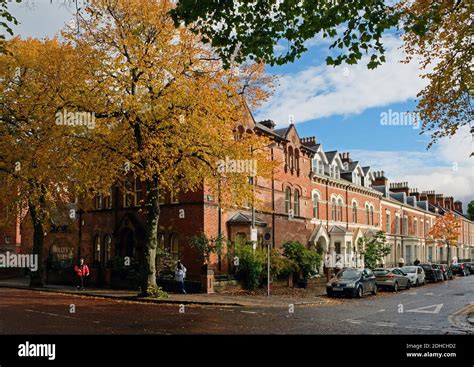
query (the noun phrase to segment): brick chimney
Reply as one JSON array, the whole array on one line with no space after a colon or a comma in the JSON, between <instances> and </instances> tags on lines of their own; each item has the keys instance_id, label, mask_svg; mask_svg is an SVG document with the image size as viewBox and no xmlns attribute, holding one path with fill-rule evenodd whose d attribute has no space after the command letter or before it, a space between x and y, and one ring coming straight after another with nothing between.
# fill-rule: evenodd
<instances>
[{"instance_id":1,"label":"brick chimney","mask_svg":"<svg viewBox=\"0 0 474 367\"><path fill-rule=\"evenodd\" d=\"M437 205L441 207L444 207L444 195L442 194L437 194L435 195L435 199L436 205Z\"/></svg>"},{"instance_id":2,"label":"brick chimney","mask_svg":"<svg viewBox=\"0 0 474 367\"><path fill-rule=\"evenodd\" d=\"M416 200L419 201L420 201L420 194L418 190L418 188L413 188L415 189L410 189L409 194L411 196L415 196Z\"/></svg>"},{"instance_id":3,"label":"brick chimney","mask_svg":"<svg viewBox=\"0 0 474 367\"><path fill-rule=\"evenodd\" d=\"M387 186L388 184L388 180L385 176L385 175L384 171L374 171L374 179L372 182L372 186Z\"/></svg>"},{"instance_id":4,"label":"brick chimney","mask_svg":"<svg viewBox=\"0 0 474 367\"><path fill-rule=\"evenodd\" d=\"M435 191L423 191L420 195L420 200L426 200L432 205L436 205L435 195Z\"/></svg>"},{"instance_id":5,"label":"brick chimney","mask_svg":"<svg viewBox=\"0 0 474 367\"><path fill-rule=\"evenodd\" d=\"M454 204L454 210L455 210L460 213L463 213L462 208L462 202L460 201L455 201Z\"/></svg>"},{"instance_id":6,"label":"brick chimney","mask_svg":"<svg viewBox=\"0 0 474 367\"><path fill-rule=\"evenodd\" d=\"M301 138L300 140L303 145L308 146L313 146L317 144L317 142L316 137L312 136L313 137L309 137Z\"/></svg>"},{"instance_id":7,"label":"brick chimney","mask_svg":"<svg viewBox=\"0 0 474 367\"><path fill-rule=\"evenodd\" d=\"M390 191L395 192L404 192L407 196L409 195L409 191L408 182L398 182L394 183L391 183L390 186Z\"/></svg>"},{"instance_id":8,"label":"brick chimney","mask_svg":"<svg viewBox=\"0 0 474 367\"><path fill-rule=\"evenodd\" d=\"M348 152L343 152L345 153L340 153L340 157L343 164L346 163L351 163L353 162L351 158L350 157L350 153Z\"/></svg>"}]
</instances>

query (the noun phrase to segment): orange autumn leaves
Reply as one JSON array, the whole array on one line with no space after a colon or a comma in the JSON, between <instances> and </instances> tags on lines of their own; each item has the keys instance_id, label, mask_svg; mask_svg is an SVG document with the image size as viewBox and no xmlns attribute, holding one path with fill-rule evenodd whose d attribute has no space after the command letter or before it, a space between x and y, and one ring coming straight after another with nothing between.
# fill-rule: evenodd
<instances>
[{"instance_id":1,"label":"orange autumn leaves","mask_svg":"<svg viewBox=\"0 0 474 367\"><path fill-rule=\"evenodd\" d=\"M461 221L452 213L445 213L444 215L437 218L434 224L429 233L433 240L442 242L440 246L447 244L451 246L457 246L458 238L460 234Z\"/></svg>"}]
</instances>

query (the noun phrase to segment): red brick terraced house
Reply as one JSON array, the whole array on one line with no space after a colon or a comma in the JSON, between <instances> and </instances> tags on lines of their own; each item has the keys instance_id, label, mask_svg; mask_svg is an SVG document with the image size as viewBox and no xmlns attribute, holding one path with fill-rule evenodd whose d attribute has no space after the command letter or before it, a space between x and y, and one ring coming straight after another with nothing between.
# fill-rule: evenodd
<instances>
[{"instance_id":1,"label":"red brick terraced house","mask_svg":"<svg viewBox=\"0 0 474 367\"><path fill-rule=\"evenodd\" d=\"M428 233L436 218L448 211L455 213L462 222L456 255L460 258L474 258L474 223L464 216L461 203L430 192L410 190L407 183L389 183L383 171L373 171L361 162L354 161L348 152L325 151L315 137L301 138L293 124L285 128L275 129L275 123L270 120L256 122L251 115L239 130L268 135L274 143L266 148L268 158L281 163L271 179L256 178L254 183L258 194L265 204L266 210L257 210L253 221L257 231L257 245L261 247L263 234L268 231L272 233L272 246L278 249L288 240L296 240L323 254L333 256L339 255L343 266L361 266L360 250L357 245L359 238L372 235L380 230L385 232L392 251L385 259L385 266L394 266L402 259L405 264L411 264L414 260L438 262L447 260L447 249L429 240ZM46 234L44 253L49 265L60 261L72 263L83 255L92 266L92 281L97 285L110 286L110 262L116 256L136 258L144 244L144 217L139 204L145 188L133 179L125 192L115 186L107 196L97 196L93 201L70 205L81 207L73 224L56 226ZM173 259L180 259L188 269L188 278L198 281L201 275L202 259L189 243L192 236L201 232L215 238L220 234L231 240L240 238L251 239L252 207L222 209L214 195L204 183L200 189L173 197L163 194L159 227L159 244L170 252ZM31 252L32 242L31 224L27 215L20 225L0 228L0 252L21 244L21 252ZM225 277L232 268L226 256L215 255L211 256L211 266L217 277ZM58 276L48 271L49 282L70 281L64 272Z\"/></svg>"}]
</instances>

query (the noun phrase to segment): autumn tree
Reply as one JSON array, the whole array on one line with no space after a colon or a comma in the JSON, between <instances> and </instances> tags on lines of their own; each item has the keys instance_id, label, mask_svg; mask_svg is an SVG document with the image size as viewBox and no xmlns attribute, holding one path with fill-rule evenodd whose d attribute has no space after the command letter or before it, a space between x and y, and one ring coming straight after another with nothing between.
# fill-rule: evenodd
<instances>
[{"instance_id":1,"label":"autumn tree","mask_svg":"<svg viewBox=\"0 0 474 367\"><path fill-rule=\"evenodd\" d=\"M474 50L472 43L474 32L472 13L472 3L463 0L429 1L423 0L411 1L405 0L399 6L403 14L402 21L406 27L403 37L408 61L414 58L420 58L424 77L428 82L427 86L418 94L418 104L417 109L420 114L422 122L422 132L432 133L430 146L440 138L453 136L461 126L467 125L473 120L474 114L472 102L474 76L472 68L472 61L474 57Z\"/></svg>"},{"instance_id":2,"label":"autumn tree","mask_svg":"<svg viewBox=\"0 0 474 367\"><path fill-rule=\"evenodd\" d=\"M447 245L448 253L448 261L452 260L451 259L451 246L457 246L459 236L460 232L461 223L459 219L452 213L447 213L442 216L437 217L434 224L429 233L430 237L434 240L442 243L442 245Z\"/></svg>"},{"instance_id":3,"label":"autumn tree","mask_svg":"<svg viewBox=\"0 0 474 367\"><path fill-rule=\"evenodd\" d=\"M264 76L264 65L251 63L238 70L224 70L222 63L210 48L203 45L199 36L182 27L176 29L168 13L174 5L168 0L92 0L77 14L78 24L63 33L64 39L76 46L78 54L93 55L95 62L89 65L88 92L84 101L75 100L76 107L95 113L100 126L107 125L104 135L98 134L90 137L94 144L106 149L121 161L117 166L111 163L107 172L117 173L116 180L121 182L126 174L133 175L146 186L146 194L141 204L145 217L145 240L144 251L140 260L142 267L142 279L141 290L143 295L157 295L155 260L158 241L158 224L160 216L159 192L175 193L198 189L204 183L213 189L218 187L221 199L243 204L253 193L247 174L235 172L218 172L218 161L227 156L235 160L257 160L258 176L269 177L271 169L263 148L269 144L268 139L252 133L245 133L236 138L237 127L249 119L246 101L251 109L270 94L271 79Z\"/></svg>"},{"instance_id":4,"label":"autumn tree","mask_svg":"<svg viewBox=\"0 0 474 367\"><path fill-rule=\"evenodd\" d=\"M77 89L82 74L80 66L84 63L84 56L76 53L73 47L61 43L56 40L42 40L14 38L6 43L9 52L0 56L0 138L0 202L10 208L11 217L4 219L12 220L14 216L30 216L33 228L33 253L38 256L39 269L31 274L31 286L42 286L44 237L54 220L74 226L75 208L71 203L74 196L86 191L84 182L94 181L96 173L93 168L101 169L102 160L107 157L80 141L75 136L86 137L90 132L90 126L78 125L58 124L58 117L65 113L66 100L72 100L72 91ZM68 115L76 110L71 105ZM94 162L93 156L102 158Z\"/></svg>"}]
</instances>

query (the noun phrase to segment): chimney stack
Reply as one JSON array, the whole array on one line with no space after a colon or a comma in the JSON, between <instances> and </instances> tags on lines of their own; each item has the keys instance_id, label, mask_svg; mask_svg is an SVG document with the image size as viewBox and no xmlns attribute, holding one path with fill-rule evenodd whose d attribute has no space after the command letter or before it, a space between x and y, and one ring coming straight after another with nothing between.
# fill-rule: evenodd
<instances>
[{"instance_id":1,"label":"chimney stack","mask_svg":"<svg viewBox=\"0 0 474 367\"><path fill-rule=\"evenodd\" d=\"M462 203L461 201L457 201L455 202L454 203L454 210L455 210L460 213L463 213L462 208Z\"/></svg>"},{"instance_id":2,"label":"chimney stack","mask_svg":"<svg viewBox=\"0 0 474 367\"><path fill-rule=\"evenodd\" d=\"M408 197L410 191L408 186L408 182L398 182L394 183L391 183L390 186L390 191L395 192L404 192Z\"/></svg>"},{"instance_id":3,"label":"chimney stack","mask_svg":"<svg viewBox=\"0 0 474 367\"><path fill-rule=\"evenodd\" d=\"M387 186L388 184L388 180L385 176L385 175L384 171L374 171L374 179L372 183L372 186Z\"/></svg>"}]
</instances>

